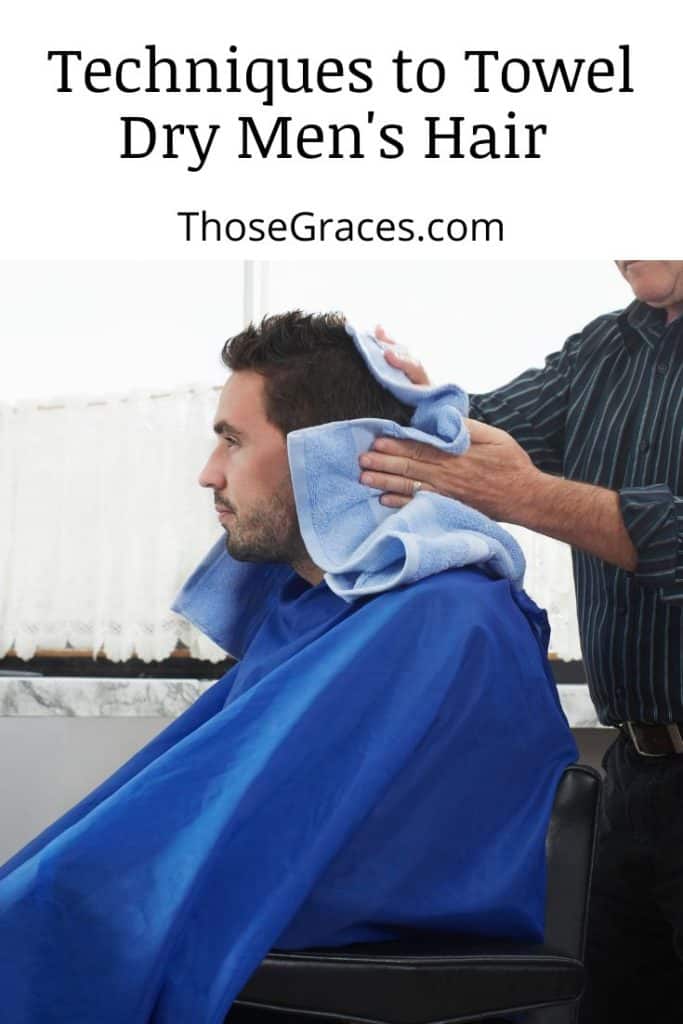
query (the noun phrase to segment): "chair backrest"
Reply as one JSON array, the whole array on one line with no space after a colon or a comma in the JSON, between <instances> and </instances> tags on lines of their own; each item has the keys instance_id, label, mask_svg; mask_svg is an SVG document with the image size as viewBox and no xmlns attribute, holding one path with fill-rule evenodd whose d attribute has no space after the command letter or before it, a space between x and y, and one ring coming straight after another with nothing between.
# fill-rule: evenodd
<instances>
[{"instance_id":1,"label":"chair backrest","mask_svg":"<svg viewBox=\"0 0 683 1024\"><path fill-rule=\"evenodd\" d=\"M546 842L547 882L547 899L545 943L578 959L583 960L591 878L597 830L601 785L601 778L597 771L587 766L575 764L565 770L557 789Z\"/></svg>"}]
</instances>

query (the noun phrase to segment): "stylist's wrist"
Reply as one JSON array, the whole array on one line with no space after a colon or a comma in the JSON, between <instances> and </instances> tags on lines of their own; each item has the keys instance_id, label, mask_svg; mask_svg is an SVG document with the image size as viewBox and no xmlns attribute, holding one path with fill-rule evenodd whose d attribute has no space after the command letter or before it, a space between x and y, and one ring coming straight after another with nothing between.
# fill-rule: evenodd
<instances>
[{"instance_id":1,"label":"stylist's wrist","mask_svg":"<svg viewBox=\"0 0 683 1024\"><path fill-rule=\"evenodd\" d=\"M548 518L548 513L558 499L558 483L561 487L561 479L543 472L531 464L520 479L515 490L515 503L510 505L514 513L513 517L506 520L512 524L522 526L531 530L541 530Z\"/></svg>"}]
</instances>

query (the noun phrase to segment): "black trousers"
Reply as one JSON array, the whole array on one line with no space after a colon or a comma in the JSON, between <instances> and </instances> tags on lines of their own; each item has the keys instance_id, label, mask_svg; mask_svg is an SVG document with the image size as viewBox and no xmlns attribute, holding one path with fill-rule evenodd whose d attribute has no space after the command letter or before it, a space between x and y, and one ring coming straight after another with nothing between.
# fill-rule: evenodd
<instances>
[{"instance_id":1,"label":"black trousers","mask_svg":"<svg viewBox=\"0 0 683 1024\"><path fill-rule=\"evenodd\" d=\"M580 1024L681 1024L683 1020L683 754L651 759L638 754L628 739L620 735L602 759L606 774L589 918L586 962L590 979L580 1012Z\"/></svg>"}]
</instances>

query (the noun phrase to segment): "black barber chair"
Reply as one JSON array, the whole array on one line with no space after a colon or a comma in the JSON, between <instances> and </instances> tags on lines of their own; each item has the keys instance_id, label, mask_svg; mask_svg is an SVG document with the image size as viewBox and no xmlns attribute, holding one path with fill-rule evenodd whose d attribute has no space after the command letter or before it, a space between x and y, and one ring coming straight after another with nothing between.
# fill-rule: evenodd
<instances>
[{"instance_id":1,"label":"black barber chair","mask_svg":"<svg viewBox=\"0 0 683 1024\"><path fill-rule=\"evenodd\" d=\"M264 1024L270 1016L272 1024L293 1024L293 1018L312 1018L392 1024L430 1024L434 1022L523 1021L527 1024L571 1024L575 1019L584 983L583 952L601 782L597 771L579 764L567 768L558 787L546 843L548 888L545 942L541 946L443 936L406 941L270 954L247 982L225 1024Z\"/></svg>"}]
</instances>

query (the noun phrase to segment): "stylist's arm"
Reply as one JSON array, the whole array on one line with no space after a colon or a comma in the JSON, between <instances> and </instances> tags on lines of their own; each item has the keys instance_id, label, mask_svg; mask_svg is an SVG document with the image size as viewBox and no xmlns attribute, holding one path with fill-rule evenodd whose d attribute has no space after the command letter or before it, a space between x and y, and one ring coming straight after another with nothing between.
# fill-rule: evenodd
<instances>
[{"instance_id":1,"label":"stylist's arm","mask_svg":"<svg viewBox=\"0 0 683 1024\"><path fill-rule=\"evenodd\" d=\"M360 457L361 482L385 492L380 500L387 506L400 507L412 499L418 481L422 490L436 492L472 507L493 519L522 526L578 547L626 570L633 571L637 563L637 554L623 521L617 493L602 487L564 479L539 470L516 441L503 430L466 418L465 423L470 433L471 447L463 455L450 455L430 445L379 437L370 451ZM430 382L420 363L400 354L382 331L380 339L388 343L385 354L387 362L403 370L413 383L424 385Z\"/></svg>"}]
</instances>

